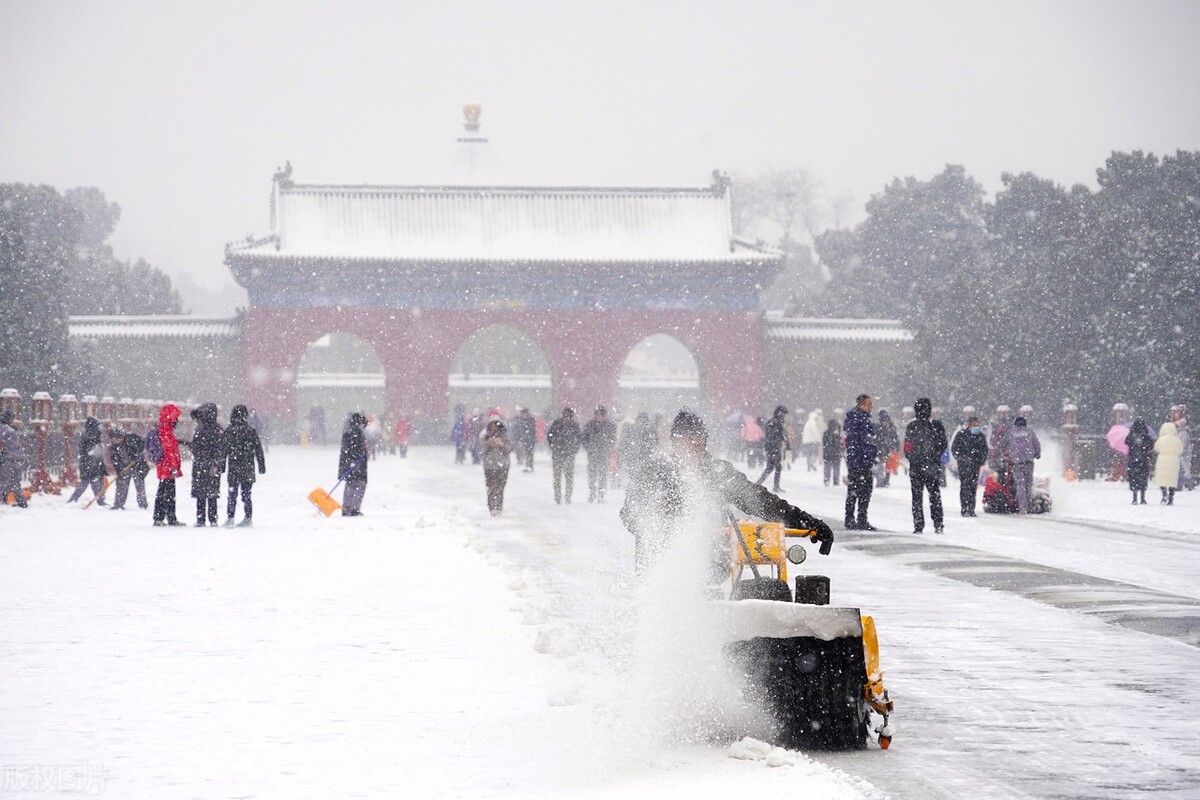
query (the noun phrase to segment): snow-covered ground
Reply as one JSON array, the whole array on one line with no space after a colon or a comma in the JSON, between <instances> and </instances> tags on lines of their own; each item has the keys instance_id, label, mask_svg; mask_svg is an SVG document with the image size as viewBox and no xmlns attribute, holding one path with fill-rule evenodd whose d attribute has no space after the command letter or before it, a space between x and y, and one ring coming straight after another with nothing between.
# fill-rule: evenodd
<instances>
[{"instance_id":1,"label":"snow-covered ground","mask_svg":"<svg viewBox=\"0 0 1200 800\"><path fill-rule=\"evenodd\" d=\"M1194 797L1200 794L1200 737L1195 736L1200 649L1186 642L1188 607L1200 607L1200 496L1184 492L1173 507L1133 506L1119 484L1055 482L1052 517L960 519L952 479L946 536L840 533L831 557L811 556L801 570L831 575L834 604L860 607L877 618L888 685L898 706L893 749L837 754L772 752L738 740L738 710L723 706L720 681L702 661L705 618L664 591L656 595L629 582L632 542L617 520L621 491L603 505L587 505L583 456L579 460L575 505L554 505L545 453L533 474L512 471L504 517L488 517L480 469L453 465L447 448L413 448L408 459L375 459L362 519L322 518L304 498L312 487L332 484L337 451L275 447L256 493L254 529L152 528L148 511L69 507L59 498L36 498L31 510L0 509L0 796L37 798L94 793L123 798L480 797L725 797L763 794L812 797ZM783 477L788 499L838 524L843 495L797 463ZM906 480L876 493L872 521L891 531L911 531ZM1169 631L1149 634L1111 620L1135 600L1142 616L1161 614ZM1061 586L1029 585L1023 565L1036 565ZM985 570L1014 576L1013 585L979 586ZM191 502L181 481L180 518L191 520ZM1080 576L1127 583L1080 588Z\"/></svg>"}]
</instances>

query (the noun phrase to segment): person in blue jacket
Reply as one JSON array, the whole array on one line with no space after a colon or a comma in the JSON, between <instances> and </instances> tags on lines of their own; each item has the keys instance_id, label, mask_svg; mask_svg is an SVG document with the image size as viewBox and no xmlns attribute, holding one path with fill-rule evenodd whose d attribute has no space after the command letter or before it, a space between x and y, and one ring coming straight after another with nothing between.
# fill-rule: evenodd
<instances>
[{"instance_id":1,"label":"person in blue jacket","mask_svg":"<svg viewBox=\"0 0 1200 800\"><path fill-rule=\"evenodd\" d=\"M844 426L848 487L845 508L844 527L848 530L878 530L868 522L868 511L873 485L872 470L878 457L877 430L871 419L873 400L867 393L856 397L856 406L845 413Z\"/></svg>"}]
</instances>

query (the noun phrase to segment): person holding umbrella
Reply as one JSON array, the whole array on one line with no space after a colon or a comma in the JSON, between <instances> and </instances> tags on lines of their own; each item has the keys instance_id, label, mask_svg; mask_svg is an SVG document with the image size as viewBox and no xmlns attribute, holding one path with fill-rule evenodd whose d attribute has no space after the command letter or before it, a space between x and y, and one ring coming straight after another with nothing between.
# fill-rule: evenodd
<instances>
[{"instance_id":1,"label":"person holding umbrella","mask_svg":"<svg viewBox=\"0 0 1200 800\"><path fill-rule=\"evenodd\" d=\"M1127 460L1129 452L1129 448L1126 441L1131 429L1128 421L1117 419L1114 411L1114 420L1105 437L1109 446L1115 453L1115 462L1113 470L1108 480L1117 481L1127 479Z\"/></svg>"}]
</instances>

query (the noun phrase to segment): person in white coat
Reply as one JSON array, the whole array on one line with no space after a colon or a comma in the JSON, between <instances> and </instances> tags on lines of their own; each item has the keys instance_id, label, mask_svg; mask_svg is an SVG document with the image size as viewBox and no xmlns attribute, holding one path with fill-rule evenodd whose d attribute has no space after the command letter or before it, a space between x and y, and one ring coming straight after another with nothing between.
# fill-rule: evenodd
<instances>
[{"instance_id":1,"label":"person in white coat","mask_svg":"<svg viewBox=\"0 0 1200 800\"><path fill-rule=\"evenodd\" d=\"M1159 436L1154 445L1154 450L1158 454L1155 470L1155 482L1160 486L1162 494L1161 503L1172 505L1177 484L1179 479L1181 456L1183 448L1175 423L1168 421L1160 426Z\"/></svg>"},{"instance_id":2,"label":"person in white coat","mask_svg":"<svg viewBox=\"0 0 1200 800\"><path fill-rule=\"evenodd\" d=\"M823 436L826 428L825 419L821 410L817 409L808 414L806 422L802 431L802 441L807 463L807 471L819 471L818 464L822 459L821 453Z\"/></svg>"},{"instance_id":3,"label":"person in white coat","mask_svg":"<svg viewBox=\"0 0 1200 800\"><path fill-rule=\"evenodd\" d=\"M1194 488L1195 484L1191 469L1193 445L1186 417L1186 406L1182 404L1172 407L1170 419L1175 423L1183 449L1181 454L1180 471L1180 478L1177 486L1181 491L1185 489L1190 490Z\"/></svg>"}]
</instances>

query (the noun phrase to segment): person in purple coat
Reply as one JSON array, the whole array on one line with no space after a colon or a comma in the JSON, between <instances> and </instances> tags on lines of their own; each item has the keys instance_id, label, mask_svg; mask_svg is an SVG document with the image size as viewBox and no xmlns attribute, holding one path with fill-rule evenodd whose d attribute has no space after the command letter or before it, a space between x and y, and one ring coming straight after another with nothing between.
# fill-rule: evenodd
<instances>
[{"instance_id":1,"label":"person in purple coat","mask_svg":"<svg viewBox=\"0 0 1200 800\"><path fill-rule=\"evenodd\" d=\"M1040 458L1041 452L1040 442L1034 431L1028 428L1025 417L1017 416L1012 427L1008 429L1000 439L998 449L1002 458L1011 464L1018 504L1018 513L1023 515L1028 513L1032 486L1034 460Z\"/></svg>"}]
</instances>

